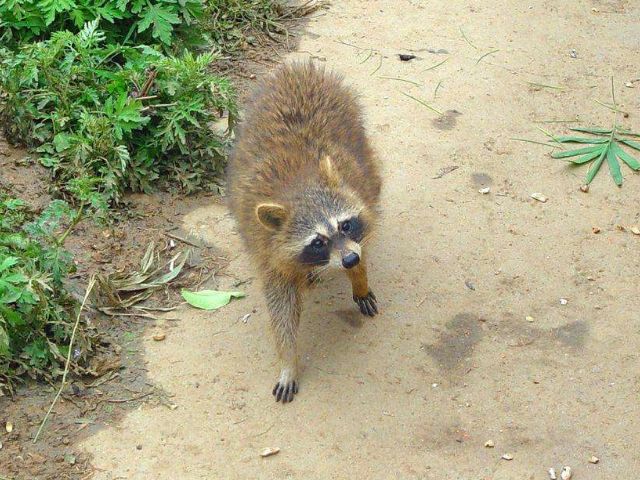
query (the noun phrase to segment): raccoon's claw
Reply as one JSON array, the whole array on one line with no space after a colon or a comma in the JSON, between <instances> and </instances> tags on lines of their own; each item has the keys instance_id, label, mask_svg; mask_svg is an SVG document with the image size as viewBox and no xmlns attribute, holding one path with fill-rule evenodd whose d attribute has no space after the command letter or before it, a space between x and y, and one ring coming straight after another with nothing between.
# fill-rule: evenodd
<instances>
[{"instance_id":1,"label":"raccoon's claw","mask_svg":"<svg viewBox=\"0 0 640 480\"><path fill-rule=\"evenodd\" d=\"M282 401L282 403L285 403L293 401L294 397L298 392L298 383L295 381L290 381L292 382L284 383L278 382L273 389L272 393L275 397L275 401Z\"/></svg>"},{"instance_id":2,"label":"raccoon's claw","mask_svg":"<svg viewBox=\"0 0 640 480\"><path fill-rule=\"evenodd\" d=\"M362 314L372 317L378 313L377 300L375 296L370 290L366 297L358 297L354 295L353 298L356 303L359 307Z\"/></svg>"}]
</instances>

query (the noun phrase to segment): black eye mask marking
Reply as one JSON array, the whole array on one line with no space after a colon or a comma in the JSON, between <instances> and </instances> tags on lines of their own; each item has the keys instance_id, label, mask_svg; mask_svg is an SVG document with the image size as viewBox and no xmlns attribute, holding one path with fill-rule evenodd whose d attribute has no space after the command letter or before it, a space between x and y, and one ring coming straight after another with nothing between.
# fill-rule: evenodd
<instances>
[{"instance_id":1,"label":"black eye mask marking","mask_svg":"<svg viewBox=\"0 0 640 480\"><path fill-rule=\"evenodd\" d=\"M310 244L306 245L301 253L300 252L299 259L300 263L307 265L324 265L329 262L330 254L330 240L320 237L316 237Z\"/></svg>"},{"instance_id":2,"label":"black eye mask marking","mask_svg":"<svg viewBox=\"0 0 640 480\"><path fill-rule=\"evenodd\" d=\"M359 243L362 239L364 235L365 229L365 224L361 221L359 217L354 217L340 223L339 227L341 234Z\"/></svg>"}]
</instances>

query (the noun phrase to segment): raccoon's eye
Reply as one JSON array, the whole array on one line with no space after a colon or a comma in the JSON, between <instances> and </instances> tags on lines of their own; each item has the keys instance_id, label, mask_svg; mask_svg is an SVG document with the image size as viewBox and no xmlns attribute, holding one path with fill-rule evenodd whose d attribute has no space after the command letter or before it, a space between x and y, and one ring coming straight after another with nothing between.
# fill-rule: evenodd
<instances>
[{"instance_id":1,"label":"raccoon's eye","mask_svg":"<svg viewBox=\"0 0 640 480\"><path fill-rule=\"evenodd\" d=\"M325 246L324 241L319 238L317 238L313 240L310 245L314 248L317 249L321 249Z\"/></svg>"},{"instance_id":2,"label":"raccoon's eye","mask_svg":"<svg viewBox=\"0 0 640 480\"><path fill-rule=\"evenodd\" d=\"M351 223L349 220L345 220L347 221L342 222L341 227L341 231L345 233L347 233L351 231L352 227Z\"/></svg>"}]
</instances>

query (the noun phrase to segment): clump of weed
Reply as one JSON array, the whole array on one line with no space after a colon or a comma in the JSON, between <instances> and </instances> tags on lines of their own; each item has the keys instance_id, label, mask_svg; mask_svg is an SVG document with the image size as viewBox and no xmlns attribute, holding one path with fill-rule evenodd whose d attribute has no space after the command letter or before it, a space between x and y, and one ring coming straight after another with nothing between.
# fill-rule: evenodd
<instances>
[{"instance_id":1,"label":"clump of weed","mask_svg":"<svg viewBox=\"0 0 640 480\"><path fill-rule=\"evenodd\" d=\"M236 113L235 93L228 80L209 73L208 68L216 55L209 53L196 56L188 52L178 57L168 56L149 46L130 47L108 44L96 21L89 23L77 34L56 31L48 41L27 45L18 52L1 51L0 93L5 99L0 105L0 119L8 141L34 147L40 155L40 161L52 170L60 189L75 198L71 184L80 177L110 203L118 202L124 190L149 192L161 183L177 185L184 191L215 187L223 168L228 135L210 127L226 111L232 126Z\"/></svg>"},{"instance_id":2,"label":"clump of weed","mask_svg":"<svg viewBox=\"0 0 640 480\"><path fill-rule=\"evenodd\" d=\"M232 54L244 49L249 45L255 44L259 41L258 37L266 35L270 39L278 41L289 34L285 24L286 20L297 18L308 15L322 6L324 2L320 0L312 0L296 5L291 5L287 2L280 0L209 0L205 6L205 13L202 17L201 22L202 28L210 37L213 43L223 52Z\"/></svg>"},{"instance_id":3,"label":"clump of weed","mask_svg":"<svg viewBox=\"0 0 640 480\"><path fill-rule=\"evenodd\" d=\"M0 43L14 47L29 42L47 40L52 32L67 30L77 32L83 28L85 23L96 20L100 21L108 41L125 44L155 43L159 42L166 46L172 45L175 40L193 36L194 25L203 17L203 0L193 0L168 1L160 0L39 0L0 0Z\"/></svg>"},{"instance_id":4,"label":"clump of weed","mask_svg":"<svg viewBox=\"0 0 640 480\"><path fill-rule=\"evenodd\" d=\"M52 381L61 375L65 364L69 340L74 323L73 316L78 304L65 288L64 281L75 269L71 256L63 247L66 227L72 224L78 213L61 200L54 200L40 215L36 215L20 200L9 197L5 192L0 192L0 390L11 389L16 379L26 375L34 379L43 378ZM81 371L83 363L92 347L90 339L82 327L76 337L71 367L75 371Z\"/></svg>"}]
</instances>

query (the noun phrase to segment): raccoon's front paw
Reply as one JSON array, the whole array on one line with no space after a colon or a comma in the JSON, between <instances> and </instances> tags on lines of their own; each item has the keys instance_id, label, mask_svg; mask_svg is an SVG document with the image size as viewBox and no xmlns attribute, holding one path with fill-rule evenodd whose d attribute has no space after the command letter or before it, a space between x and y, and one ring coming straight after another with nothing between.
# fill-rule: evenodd
<instances>
[{"instance_id":1,"label":"raccoon's front paw","mask_svg":"<svg viewBox=\"0 0 640 480\"><path fill-rule=\"evenodd\" d=\"M362 314L373 317L378 313L377 300L375 296L372 291L369 291L367 295L363 297L359 297L355 295L353 297L354 300L359 307Z\"/></svg>"},{"instance_id":2,"label":"raccoon's front paw","mask_svg":"<svg viewBox=\"0 0 640 480\"><path fill-rule=\"evenodd\" d=\"M293 401L294 397L298 392L298 382L294 378L285 368L281 373L280 378L274 387L272 393L275 397L275 401L281 401L285 403Z\"/></svg>"}]
</instances>

